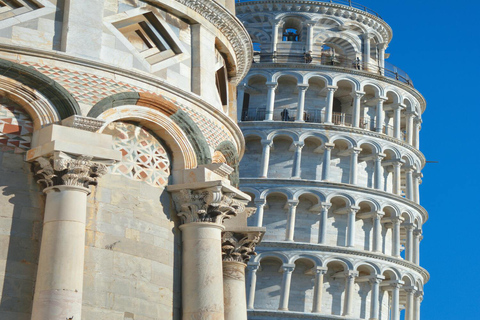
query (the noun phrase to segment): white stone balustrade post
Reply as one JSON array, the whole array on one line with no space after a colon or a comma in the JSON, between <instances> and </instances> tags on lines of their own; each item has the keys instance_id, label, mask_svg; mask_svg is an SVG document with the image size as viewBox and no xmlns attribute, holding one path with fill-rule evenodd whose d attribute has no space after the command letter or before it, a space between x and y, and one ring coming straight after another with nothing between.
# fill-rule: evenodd
<instances>
[{"instance_id":1,"label":"white stone balustrade post","mask_svg":"<svg viewBox=\"0 0 480 320\"><path fill-rule=\"evenodd\" d=\"M260 178L267 178L268 174L269 161L270 157L270 151L272 146L273 148L273 141L271 140L262 140L261 143L263 148L260 169Z\"/></svg>"},{"instance_id":2,"label":"white stone balustrade post","mask_svg":"<svg viewBox=\"0 0 480 320\"><path fill-rule=\"evenodd\" d=\"M405 260L412 262L413 262L414 248L413 233L414 225L411 223L404 223L403 226L405 229L406 233L405 254Z\"/></svg>"},{"instance_id":3,"label":"white stone balustrade post","mask_svg":"<svg viewBox=\"0 0 480 320\"><path fill-rule=\"evenodd\" d=\"M412 201L414 201L414 195L413 176L413 171L416 169L413 167L407 167L405 168L406 188L406 198Z\"/></svg>"},{"instance_id":4,"label":"white stone balustrade post","mask_svg":"<svg viewBox=\"0 0 480 320\"><path fill-rule=\"evenodd\" d=\"M254 309L255 294L257 278L257 274L256 274L260 266L260 263L256 262L252 263L249 263L247 267L249 279L248 283L247 294L248 292L247 301L247 309L251 310Z\"/></svg>"},{"instance_id":5,"label":"white stone balustrade post","mask_svg":"<svg viewBox=\"0 0 480 320\"><path fill-rule=\"evenodd\" d=\"M295 121L298 122L303 122L305 121L304 117L305 97L306 92L308 88L308 86L309 85L301 84L297 86L298 90L298 96L297 111L297 115Z\"/></svg>"},{"instance_id":6,"label":"white stone balustrade post","mask_svg":"<svg viewBox=\"0 0 480 320\"><path fill-rule=\"evenodd\" d=\"M414 172L416 173L413 173L414 186L413 195L413 200L418 204L420 204L420 192L419 188L422 181L423 174L419 172Z\"/></svg>"},{"instance_id":7,"label":"white stone balustrade post","mask_svg":"<svg viewBox=\"0 0 480 320\"><path fill-rule=\"evenodd\" d=\"M245 230L239 231L227 231L222 234L222 258L224 305L224 320L247 320L247 307L245 278L245 268L250 258L254 253L255 247L260 241L264 232L264 228L245 228Z\"/></svg>"},{"instance_id":8,"label":"white stone balustrade post","mask_svg":"<svg viewBox=\"0 0 480 320\"><path fill-rule=\"evenodd\" d=\"M273 121L274 108L275 102L275 91L277 87L277 83L275 82L267 82L266 85L268 89L267 98L267 103L266 110L265 121Z\"/></svg>"},{"instance_id":9,"label":"white stone balustrade post","mask_svg":"<svg viewBox=\"0 0 480 320\"><path fill-rule=\"evenodd\" d=\"M290 294L291 278L295 265L293 264L285 264L282 266L283 276L281 290L279 308L279 310L288 311L289 298Z\"/></svg>"},{"instance_id":10,"label":"white stone balustrade post","mask_svg":"<svg viewBox=\"0 0 480 320\"><path fill-rule=\"evenodd\" d=\"M406 120L406 142L411 145L413 145L413 130L414 132L413 123L413 119L415 115L415 113L410 111L406 111L408 112L405 112Z\"/></svg>"},{"instance_id":11,"label":"white stone balustrade post","mask_svg":"<svg viewBox=\"0 0 480 320\"><path fill-rule=\"evenodd\" d=\"M402 111L405 107L405 105L399 104L392 106L392 107L394 111L394 125L393 123L394 129L394 137L398 139L403 140L401 134L401 113Z\"/></svg>"},{"instance_id":12,"label":"white stone balustrade post","mask_svg":"<svg viewBox=\"0 0 480 320\"><path fill-rule=\"evenodd\" d=\"M399 160L396 161L392 163L393 167L393 193L397 195L401 195L401 168L404 162L404 161L399 159Z\"/></svg>"},{"instance_id":13,"label":"white stone balustrade post","mask_svg":"<svg viewBox=\"0 0 480 320\"><path fill-rule=\"evenodd\" d=\"M314 293L313 300L312 313L320 313L321 311L321 307L323 288L324 275L327 273L327 268L319 267L317 267L315 271L315 276Z\"/></svg>"},{"instance_id":14,"label":"white stone balustrade post","mask_svg":"<svg viewBox=\"0 0 480 320\"><path fill-rule=\"evenodd\" d=\"M260 200L255 200L256 210L256 214L255 212L256 218L256 226L258 227L262 227L263 225L264 207L266 204L266 199L258 199Z\"/></svg>"},{"instance_id":15,"label":"white stone balustrade post","mask_svg":"<svg viewBox=\"0 0 480 320\"><path fill-rule=\"evenodd\" d=\"M361 101L363 97L365 94L365 92L353 92L352 95L354 100L353 103L353 113L352 126L356 128L360 128L361 105Z\"/></svg>"},{"instance_id":16,"label":"white stone balustrade post","mask_svg":"<svg viewBox=\"0 0 480 320\"><path fill-rule=\"evenodd\" d=\"M331 153L332 149L336 146L332 143L325 143L324 148L324 156L322 170L322 181L329 181L330 177L330 167L331 157Z\"/></svg>"},{"instance_id":17,"label":"white stone balustrade post","mask_svg":"<svg viewBox=\"0 0 480 320\"><path fill-rule=\"evenodd\" d=\"M355 246L356 226L356 215L357 211L361 208L352 206L347 210L348 219L347 232L347 247L353 247Z\"/></svg>"},{"instance_id":18,"label":"white stone balustrade post","mask_svg":"<svg viewBox=\"0 0 480 320\"><path fill-rule=\"evenodd\" d=\"M420 244L422 237L422 230L420 229L416 229L413 231L414 239L414 245L413 262L418 265L420 264Z\"/></svg>"},{"instance_id":19,"label":"white stone balustrade post","mask_svg":"<svg viewBox=\"0 0 480 320\"><path fill-rule=\"evenodd\" d=\"M331 204L329 203L322 203L321 213L320 222L319 242L321 244L326 244L327 229L328 213L329 209L331 208Z\"/></svg>"},{"instance_id":20,"label":"white stone balustrade post","mask_svg":"<svg viewBox=\"0 0 480 320\"><path fill-rule=\"evenodd\" d=\"M392 224L392 256L396 257L400 257L400 229L401 223L402 221L400 217L393 217L391 218Z\"/></svg>"},{"instance_id":21,"label":"white stone balustrade post","mask_svg":"<svg viewBox=\"0 0 480 320\"><path fill-rule=\"evenodd\" d=\"M378 97L376 108L376 115L375 119L376 125L375 131L381 133L383 132L384 123L384 119L385 113L384 115L383 105L384 101L388 100L388 99L384 97L380 97L379 99Z\"/></svg>"},{"instance_id":22,"label":"white stone balustrade post","mask_svg":"<svg viewBox=\"0 0 480 320\"><path fill-rule=\"evenodd\" d=\"M313 43L314 31L314 27L316 23L316 21L306 21L305 24L307 28L307 35L306 48L306 52L309 53L313 52Z\"/></svg>"},{"instance_id":23,"label":"white stone balustrade post","mask_svg":"<svg viewBox=\"0 0 480 320\"><path fill-rule=\"evenodd\" d=\"M420 315L421 303L423 299L423 292L419 290L418 289L415 293L415 306L414 311L415 315L414 316L414 320L420 320Z\"/></svg>"},{"instance_id":24,"label":"white stone balustrade post","mask_svg":"<svg viewBox=\"0 0 480 320\"><path fill-rule=\"evenodd\" d=\"M299 202L298 200L289 200L286 205L288 209L289 213L288 214L288 223L286 233L286 241L293 241L294 239L295 224L296 214L296 209Z\"/></svg>"},{"instance_id":25,"label":"white stone balustrade post","mask_svg":"<svg viewBox=\"0 0 480 320\"><path fill-rule=\"evenodd\" d=\"M325 89L327 89L326 104L326 110L324 123L329 125L333 124L332 119L333 114L333 110L334 94L338 87L330 86Z\"/></svg>"},{"instance_id":26,"label":"white stone balustrade post","mask_svg":"<svg viewBox=\"0 0 480 320\"><path fill-rule=\"evenodd\" d=\"M301 176L301 165L302 149L304 146L304 142L298 142L298 141L293 143L294 147L295 147L294 162L293 167L292 178L299 179Z\"/></svg>"},{"instance_id":27,"label":"white stone balustrade post","mask_svg":"<svg viewBox=\"0 0 480 320\"><path fill-rule=\"evenodd\" d=\"M384 278L385 277L381 276L376 275L369 279L369 280L371 284L371 303L370 316L370 320L378 320L379 318L379 308L380 302L379 298L380 288L380 284Z\"/></svg>"},{"instance_id":28,"label":"white stone balustrade post","mask_svg":"<svg viewBox=\"0 0 480 320\"><path fill-rule=\"evenodd\" d=\"M350 184L355 185L357 184L358 178L358 157L360 153L363 150L360 148L352 148L351 151L350 170L350 175L349 180Z\"/></svg>"},{"instance_id":29,"label":"white stone balustrade post","mask_svg":"<svg viewBox=\"0 0 480 320\"><path fill-rule=\"evenodd\" d=\"M380 252L382 251L381 244L381 239L382 239L381 235L382 229L382 225L381 220L384 215L384 212L375 212L373 216L373 246L372 250L375 252Z\"/></svg>"},{"instance_id":30,"label":"white stone balustrade post","mask_svg":"<svg viewBox=\"0 0 480 320\"><path fill-rule=\"evenodd\" d=\"M379 153L375 155L374 164L375 164L374 179L374 188L377 189L382 190L383 172L382 160L387 156L383 153Z\"/></svg>"},{"instance_id":31,"label":"white stone balustrade post","mask_svg":"<svg viewBox=\"0 0 480 320\"><path fill-rule=\"evenodd\" d=\"M343 316L351 316L353 312L354 307L353 306L354 302L353 293L354 295L355 284L355 280L358 275L358 273L350 271L346 273L345 278L346 282L345 287L344 308L344 311Z\"/></svg>"},{"instance_id":32,"label":"white stone balustrade post","mask_svg":"<svg viewBox=\"0 0 480 320\"><path fill-rule=\"evenodd\" d=\"M415 292L415 287L403 287L406 296L405 311L405 320L414 320L415 300L415 296L414 298Z\"/></svg>"}]
</instances>

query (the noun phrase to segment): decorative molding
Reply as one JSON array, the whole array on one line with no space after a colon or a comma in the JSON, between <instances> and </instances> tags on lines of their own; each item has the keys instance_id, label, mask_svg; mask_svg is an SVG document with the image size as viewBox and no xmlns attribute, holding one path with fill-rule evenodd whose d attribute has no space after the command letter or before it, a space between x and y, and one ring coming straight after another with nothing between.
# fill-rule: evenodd
<instances>
[{"instance_id":1,"label":"decorative molding","mask_svg":"<svg viewBox=\"0 0 480 320\"><path fill-rule=\"evenodd\" d=\"M93 161L91 156L80 156L74 157L69 156L64 153L57 152L52 156L48 157L40 157L36 159L35 174L39 176L38 183L43 183L46 187L50 187L62 185L71 186L83 187L87 188L91 185L96 185L98 178L107 173L107 165Z\"/></svg>"},{"instance_id":2,"label":"decorative molding","mask_svg":"<svg viewBox=\"0 0 480 320\"><path fill-rule=\"evenodd\" d=\"M247 264L252 256L256 255L255 249L256 245L260 242L262 236L262 232L247 232L243 233L239 232L233 232L227 231L222 234L222 255L223 261L230 261L241 262Z\"/></svg>"},{"instance_id":3,"label":"decorative molding","mask_svg":"<svg viewBox=\"0 0 480 320\"><path fill-rule=\"evenodd\" d=\"M222 224L224 220L235 216L245 210L245 204L238 200L234 199L235 193L231 192L223 192L221 186L197 190L187 189L182 189L173 193L173 197L177 210L177 214L181 219L183 224L194 222L208 222Z\"/></svg>"},{"instance_id":4,"label":"decorative molding","mask_svg":"<svg viewBox=\"0 0 480 320\"><path fill-rule=\"evenodd\" d=\"M93 132L97 132L105 123L105 120L104 120L93 118L74 115L62 121L62 125L69 127L76 128L82 130Z\"/></svg>"}]
</instances>

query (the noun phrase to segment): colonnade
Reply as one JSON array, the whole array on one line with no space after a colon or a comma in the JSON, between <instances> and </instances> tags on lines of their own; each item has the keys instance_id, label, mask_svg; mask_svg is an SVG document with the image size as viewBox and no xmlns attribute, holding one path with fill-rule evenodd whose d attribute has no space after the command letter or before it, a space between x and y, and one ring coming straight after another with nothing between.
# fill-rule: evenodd
<instances>
[{"instance_id":1,"label":"colonnade","mask_svg":"<svg viewBox=\"0 0 480 320\"><path fill-rule=\"evenodd\" d=\"M356 283L368 282L370 286L369 294L371 303L369 307L370 320L376 320L380 319L380 305L381 303L380 292L383 291L388 293L391 300L389 311L391 320L400 320L401 308L405 309L404 320L420 320L420 309L423 298L423 291L419 288L413 285L407 284L404 281L392 279L386 279L385 275L378 274L360 275L358 271L349 270L335 273L329 272L329 267L315 267L314 272L313 301L311 310L304 310L308 312L322 314L326 314L322 307L324 283L324 279L327 274L334 279L345 279L345 288L343 294L343 309L341 315L346 317L353 316L354 304L356 300L354 297ZM279 271L283 274L279 293L280 297L279 301L278 310L283 311L289 311L289 305L290 293L292 285L292 275L296 265L292 263L283 263ZM261 262L250 262L248 265L248 289L247 307L250 311L255 309L255 302L256 286L258 279L258 271L261 267ZM400 300L400 294L402 290L405 294L405 299L402 307Z\"/></svg>"},{"instance_id":2,"label":"colonnade","mask_svg":"<svg viewBox=\"0 0 480 320\"><path fill-rule=\"evenodd\" d=\"M374 153L367 155L360 156L362 148L352 147L342 152L343 155L350 155L349 183L353 185L358 185L358 165L359 161L374 161L373 188L378 190L387 191L383 182L385 171L392 173L392 193L399 196L403 195L408 199L417 203L420 203L419 188L423 175L419 172L415 166L410 166L405 164L405 160L401 159L382 160L387 156L383 153ZM322 171L321 180L335 182L332 178L330 173L332 158L332 151L336 145L332 143L324 143L322 147L323 151ZM261 140L262 147L262 151L259 174L260 178L267 178L268 174L270 158L270 153L273 146L273 140ZM294 141L292 145L294 150L294 157L293 168L291 177L299 180L301 171L302 151L305 144L301 141ZM405 186L402 191L402 177L405 181Z\"/></svg>"}]
</instances>

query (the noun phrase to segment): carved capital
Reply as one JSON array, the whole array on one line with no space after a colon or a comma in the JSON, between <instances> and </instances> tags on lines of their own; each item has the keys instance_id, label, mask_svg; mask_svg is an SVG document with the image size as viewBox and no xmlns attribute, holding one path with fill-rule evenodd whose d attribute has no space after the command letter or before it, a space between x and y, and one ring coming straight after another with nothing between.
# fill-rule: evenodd
<instances>
[{"instance_id":1,"label":"carved capital","mask_svg":"<svg viewBox=\"0 0 480 320\"><path fill-rule=\"evenodd\" d=\"M262 232L233 232L227 231L222 234L222 255L223 261L230 261L241 262L247 264L252 256L256 256L255 247L260 241L262 237Z\"/></svg>"},{"instance_id":2,"label":"carved capital","mask_svg":"<svg viewBox=\"0 0 480 320\"><path fill-rule=\"evenodd\" d=\"M107 173L107 165L93 160L92 156L70 156L61 152L55 152L54 156L44 157L39 157L35 159L34 172L40 178L36 181L43 184L47 187L62 185L83 187L87 188L91 185L96 185L98 178Z\"/></svg>"},{"instance_id":3,"label":"carved capital","mask_svg":"<svg viewBox=\"0 0 480 320\"><path fill-rule=\"evenodd\" d=\"M231 192L224 192L221 186L197 190L187 189L182 189L172 195L175 203L177 211L177 215L181 218L182 223L201 222L210 222L220 224L222 224L224 220L245 211L245 204L241 201L234 199L235 193Z\"/></svg>"}]
</instances>

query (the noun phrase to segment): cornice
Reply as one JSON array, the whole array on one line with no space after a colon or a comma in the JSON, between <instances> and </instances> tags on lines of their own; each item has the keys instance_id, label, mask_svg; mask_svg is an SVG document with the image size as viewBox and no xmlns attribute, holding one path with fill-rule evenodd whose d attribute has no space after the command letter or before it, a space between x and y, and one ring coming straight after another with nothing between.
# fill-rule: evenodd
<instances>
[{"instance_id":1,"label":"cornice","mask_svg":"<svg viewBox=\"0 0 480 320\"><path fill-rule=\"evenodd\" d=\"M249 318L254 316L256 320L258 316L259 317L264 317L274 319L303 319L326 320L350 320L348 319L355 320L360 320L359 318L344 316L329 315L312 313L305 313L292 311L274 310L269 310L256 309L252 310L247 310Z\"/></svg>"},{"instance_id":2,"label":"cornice","mask_svg":"<svg viewBox=\"0 0 480 320\"><path fill-rule=\"evenodd\" d=\"M414 153L420 160L423 168L426 163L426 159L421 151L399 139L392 137L388 135L375 132L374 131L357 128L344 126L331 125L309 122L288 122L288 128L297 128L318 129L327 131L332 131L345 132L357 134L364 136L369 136L388 141L399 145ZM261 127L284 129L286 128L284 121L243 121L238 123L242 130L246 128L258 130Z\"/></svg>"},{"instance_id":3,"label":"cornice","mask_svg":"<svg viewBox=\"0 0 480 320\"><path fill-rule=\"evenodd\" d=\"M240 158L243 156L244 148L244 141L243 134L236 122L227 115L220 111L215 107L204 100L199 96L175 86L157 77L147 73L119 68L114 66L96 61L69 55L63 52L49 51L20 46L5 44L0 44L0 52L6 52L11 54L22 55L45 59L49 59L84 67L121 76L145 83L145 84L154 86L169 93L180 97L185 101L191 103L208 113L209 116L218 120L231 132L237 146ZM21 61L14 61L18 63Z\"/></svg>"},{"instance_id":4,"label":"cornice","mask_svg":"<svg viewBox=\"0 0 480 320\"><path fill-rule=\"evenodd\" d=\"M237 73L231 80L237 85L247 74L251 65L253 57L253 48L251 43L251 39L244 25L228 10L226 8L215 1L209 0L177 0L175 1L193 10L213 24L231 43L236 56L237 69ZM159 3L161 1L155 0L150 0L145 1L154 5Z\"/></svg>"},{"instance_id":5,"label":"cornice","mask_svg":"<svg viewBox=\"0 0 480 320\"><path fill-rule=\"evenodd\" d=\"M307 250L323 252L327 252L351 255L358 258L359 256L383 261L391 263L413 270L422 276L425 284L429 281L430 277L429 273L423 268L415 264L405 260L392 257L387 255L374 253L368 251L329 246L318 244L291 242L279 242L264 240L256 247L259 248L280 248L284 249Z\"/></svg>"},{"instance_id":6,"label":"cornice","mask_svg":"<svg viewBox=\"0 0 480 320\"><path fill-rule=\"evenodd\" d=\"M414 209L422 215L423 224L428 220L428 213L424 207L410 200L387 192L369 188L365 188L342 183L319 181L315 181L299 179L286 179L264 178L240 178L240 188L250 186L254 188L263 187L271 187L272 185L276 185L284 187L309 187L331 189L337 189L343 192L348 191L353 191L369 195L373 195L399 202Z\"/></svg>"},{"instance_id":7,"label":"cornice","mask_svg":"<svg viewBox=\"0 0 480 320\"><path fill-rule=\"evenodd\" d=\"M243 9L247 7L255 7L249 11L272 11L295 12L299 12L318 13L343 17L354 21L362 23L369 27L376 29L380 33L387 43L391 41L393 34L391 27L382 19L365 11L345 5L334 3L306 0L263 0L259 1L252 1L236 3L237 15L245 13Z\"/></svg>"},{"instance_id":8,"label":"cornice","mask_svg":"<svg viewBox=\"0 0 480 320\"><path fill-rule=\"evenodd\" d=\"M422 109L422 114L426 109L426 102L425 98L421 95L419 91L412 87L400 81L381 75L376 74L371 72L347 68L335 66L329 66L317 64L295 63L274 63L262 62L252 64L251 69L266 69L270 70L275 69L289 69L297 71L304 70L321 70L339 72L368 77L377 80L385 82L399 87L405 90L414 96L419 102Z\"/></svg>"}]
</instances>

